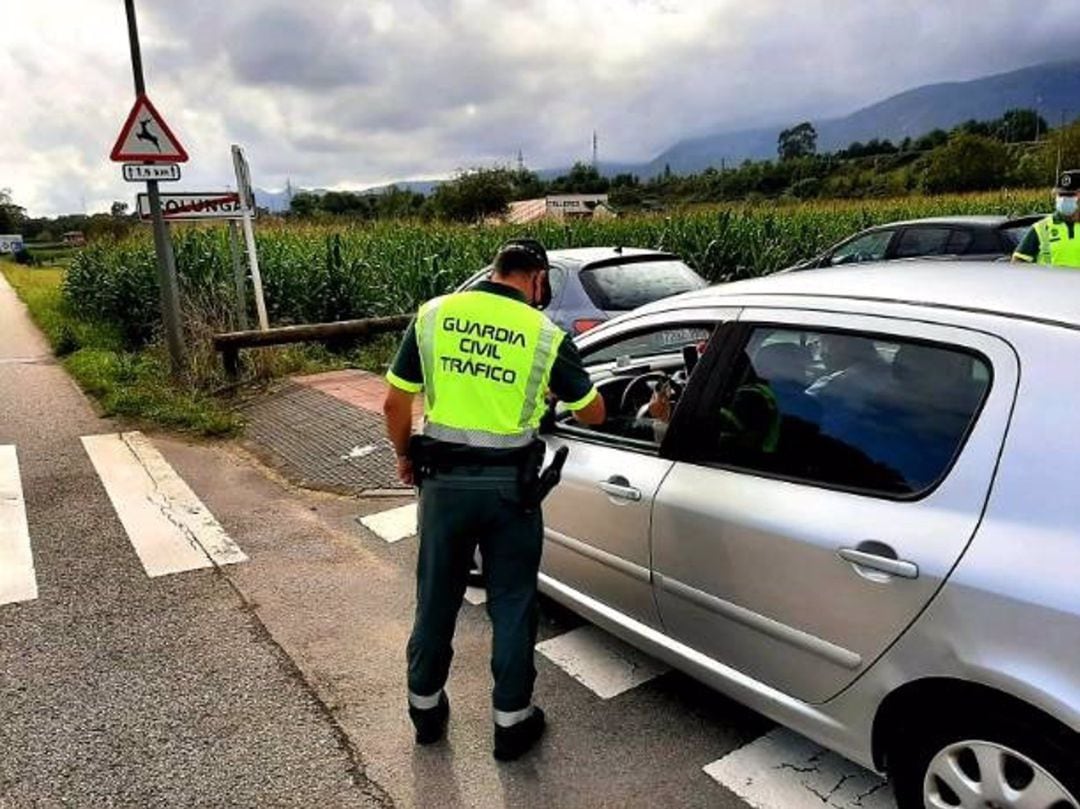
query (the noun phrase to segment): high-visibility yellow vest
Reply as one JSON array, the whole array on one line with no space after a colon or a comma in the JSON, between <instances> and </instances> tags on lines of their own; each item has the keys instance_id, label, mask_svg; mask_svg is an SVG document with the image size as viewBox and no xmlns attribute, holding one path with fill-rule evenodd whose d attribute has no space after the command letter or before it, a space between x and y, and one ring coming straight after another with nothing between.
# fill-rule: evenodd
<instances>
[{"instance_id":1,"label":"high-visibility yellow vest","mask_svg":"<svg viewBox=\"0 0 1080 809\"><path fill-rule=\"evenodd\" d=\"M1033 226L1039 238L1039 250L1036 263L1073 268L1080 268L1080 223L1073 223L1072 228L1072 237L1070 237L1070 225L1054 216L1051 216L1037 222Z\"/></svg>"},{"instance_id":2,"label":"high-visibility yellow vest","mask_svg":"<svg viewBox=\"0 0 1080 809\"><path fill-rule=\"evenodd\" d=\"M432 299L420 308L415 327L422 367L425 396L425 435L445 441L479 447L508 448L524 446L534 439L545 408L544 402L552 368L565 333L539 311L520 301L488 292L473 290Z\"/></svg>"}]
</instances>

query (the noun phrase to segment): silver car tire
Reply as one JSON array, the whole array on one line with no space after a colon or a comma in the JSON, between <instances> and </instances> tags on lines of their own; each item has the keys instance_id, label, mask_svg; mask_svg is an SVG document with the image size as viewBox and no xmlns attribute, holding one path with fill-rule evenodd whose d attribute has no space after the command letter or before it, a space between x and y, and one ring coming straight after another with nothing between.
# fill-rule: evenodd
<instances>
[{"instance_id":1,"label":"silver car tire","mask_svg":"<svg viewBox=\"0 0 1080 809\"><path fill-rule=\"evenodd\" d=\"M1034 726L1003 717L998 724L987 719L965 724L964 729L946 730L931 734L920 743L896 741L889 759L889 774L900 809L1080 809L1080 769L1077 764L1080 748L1076 734L1055 732L1039 724Z\"/></svg>"}]
</instances>

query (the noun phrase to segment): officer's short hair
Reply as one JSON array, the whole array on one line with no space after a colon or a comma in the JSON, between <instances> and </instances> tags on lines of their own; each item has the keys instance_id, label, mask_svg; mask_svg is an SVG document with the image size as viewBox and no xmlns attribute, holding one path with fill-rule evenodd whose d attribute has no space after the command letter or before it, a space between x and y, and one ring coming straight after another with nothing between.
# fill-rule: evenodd
<instances>
[{"instance_id":1,"label":"officer's short hair","mask_svg":"<svg viewBox=\"0 0 1080 809\"><path fill-rule=\"evenodd\" d=\"M546 250L541 242L535 239L514 239L503 244L499 249L493 262L493 269L496 274L505 275L516 272L529 272L539 270L547 270L549 267Z\"/></svg>"},{"instance_id":2,"label":"officer's short hair","mask_svg":"<svg viewBox=\"0 0 1080 809\"><path fill-rule=\"evenodd\" d=\"M1062 172L1057 182L1056 190L1060 192L1066 192L1075 194L1080 192L1080 170L1068 170Z\"/></svg>"}]
</instances>

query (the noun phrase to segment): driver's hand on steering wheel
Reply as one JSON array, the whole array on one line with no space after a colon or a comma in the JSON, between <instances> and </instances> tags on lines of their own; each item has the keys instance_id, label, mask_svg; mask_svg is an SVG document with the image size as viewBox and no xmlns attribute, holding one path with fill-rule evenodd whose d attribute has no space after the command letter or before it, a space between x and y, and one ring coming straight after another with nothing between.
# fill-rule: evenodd
<instances>
[{"instance_id":1,"label":"driver's hand on steering wheel","mask_svg":"<svg viewBox=\"0 0 1080 809\"><path fill-rule=\"evenodd\" d=\"M665 385L659 385L653 392L648 405L648 413L650 417L666 423L670 422L671 416L671 398L669 388Z\"/></svg>"}]
</instances>

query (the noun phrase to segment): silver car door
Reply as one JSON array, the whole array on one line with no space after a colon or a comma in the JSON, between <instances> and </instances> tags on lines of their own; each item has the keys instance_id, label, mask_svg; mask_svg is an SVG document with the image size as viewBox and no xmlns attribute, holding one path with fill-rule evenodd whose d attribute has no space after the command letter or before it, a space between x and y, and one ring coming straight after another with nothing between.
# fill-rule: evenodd
<instances>
[{"instance_id":1,"label":"silver car door","mask_svg":"<svg viewBox=\"0 0 1080 809\"><path fill-rule=\"evenodd\" d=\"M735 377L741 359L746 376L728 380L712 402L702 401L693 411L700 425L696 451L691 445L674 450L678 459L658 493L653 518L654 581L663 624L672 636L705 654L790 695L813 703L829 699L858 677L911 624L942 585L976 531L992 480L1018 383L1017 357L1007 343L987 333L905 320L834 313L746 309L740 318L740 340L726 373ZM832 329L846 330L848 339L868 340L882 366L869 357L857 373L834 375L813 347L838 343ZM769 340L792 343L769 353L786 361L768 367L761 354ZM799 376L790 360L801 356L808 363L802 382L786 389L784 380ZM780 412L778 421L754 415ZM761 423L756 435L746 424ZM722 431L714 442L708 430Z\"/></svg>"},{"instance_id":2,"label":"silver car door","mask_svg":"<svg viewBox=\"0 0 1080 809\"><path fill-rule=\"evenodd\" d=\"M653 428L635 424L633 431L621 427L633 421L627 414L619 421L619 394L637 370L682 367L681 347L707 341L720 318L734 318L737 309L713 309L706 312L632 320L617 328L605 328L581 347L582 357L605 397L610 419L600 429L586 428L565 415L547 438L549 456L560 446L570 448L561 483L544 503L545 539L542 573L611 606L650 626L660 626L651 581L650 517L655 493L673 464L659 455L661 434L648 432Z\"/></svg>"}]
</instances>

